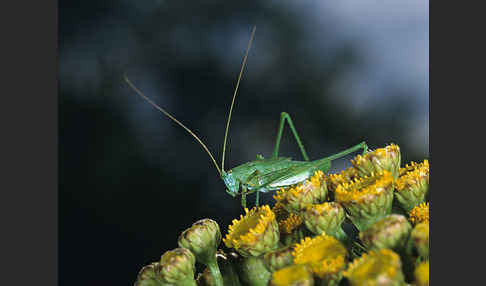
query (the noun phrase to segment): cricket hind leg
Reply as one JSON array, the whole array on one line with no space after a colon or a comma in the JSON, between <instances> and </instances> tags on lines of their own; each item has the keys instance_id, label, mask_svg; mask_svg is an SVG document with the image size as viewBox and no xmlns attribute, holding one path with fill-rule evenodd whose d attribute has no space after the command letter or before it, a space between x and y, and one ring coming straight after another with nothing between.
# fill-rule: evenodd
<instances>
[{"instance_id":1,"label":"cricket hind leg","mask_svg":"<svg viewBox=\"0 0 486 286\"><path fill-rule=\"evenodd\" d=\"M323 160L328 160L330 161L341 158L349 154L357 151L361 149L363 150L362 155L366 154L368 150L368 147L365 141L361 142L361 143L354 146L343 151L326 158Z\"/></svg>"},{"instance_id":2,"label":"cricket hind leg","mask_svg":"<svg viewBox=\"0 0 486 286\"><path fill-rule=\"evenodd\" d=\"M310 161L304 147L293 124L293 123L289 114L285 112L281 112L279 127L276 142L272 158L277 158L281 139L285 122L286 120L295 138L303 157L306 161Z\"/></svg>"}]
</instances>

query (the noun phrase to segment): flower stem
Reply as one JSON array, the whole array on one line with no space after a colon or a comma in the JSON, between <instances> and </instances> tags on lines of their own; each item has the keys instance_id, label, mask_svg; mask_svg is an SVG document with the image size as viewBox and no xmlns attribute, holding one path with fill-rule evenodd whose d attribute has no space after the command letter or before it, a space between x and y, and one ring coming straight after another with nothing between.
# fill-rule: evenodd
<instances>
[{"instance_id":1,"label":"flower stem","mask_svg":"<svg viewBox=\"0 0 486 286\"><path fill-rule=\"evenodd\" d=\"M216 259L214 259L214 261L208 263L207 266L214 280L216 286L224 286L223 279Z\"/></svg>"}]
</instances>

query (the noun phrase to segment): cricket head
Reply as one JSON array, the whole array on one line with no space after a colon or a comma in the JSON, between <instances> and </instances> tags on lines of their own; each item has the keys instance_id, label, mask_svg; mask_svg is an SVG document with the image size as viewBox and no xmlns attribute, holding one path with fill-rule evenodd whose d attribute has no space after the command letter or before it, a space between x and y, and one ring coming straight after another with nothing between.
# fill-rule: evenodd
<instances>
[{"instance_id":1,"label":"cricket head","mask_svg":"<svg viewBox=\"0 0 486 286\"><path fill-rule=\"evenodd\" d=\"M234 197L238 194L239 188L239 182L234 176L232 172L230 171L227 172L223 171L222 175L222 179L224 182L227 189L226 190L227 193Z\"/></svg>"}]
</instances>

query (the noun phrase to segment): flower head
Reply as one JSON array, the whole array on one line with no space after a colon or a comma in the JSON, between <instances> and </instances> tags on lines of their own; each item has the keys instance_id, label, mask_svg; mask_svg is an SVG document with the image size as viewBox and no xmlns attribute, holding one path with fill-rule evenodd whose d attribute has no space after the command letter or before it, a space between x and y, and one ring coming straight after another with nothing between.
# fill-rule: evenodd
<instances>
[{"instance_id":1,"label":"flower head","mask_svg":"<svg viewBox=\"0 0 486 286\"><path fill-rule=\"evenodd\" d=\"M279 239L279 233L278 224L276 220L275 214L267 204L250 210L245 208L245 216L241 215L239 220L233 220L233 224L229 226L229 232L223 240L226 246L230 248L234 248L238 253L245 257L252 256L258 256L269 251L274 250L277 246Z\"/></svg>"},{"instance_id":2,"label":"flower head","mask_svg":"<svg viewBox=\"0 0 486 286\"><path fill-rule=\"evenodd\" d=\"M182 232L178 240L178 246L189 249L196 256L196 260L204 264L205 265L216 260L216 252L221 240L221 233L218 224L214 220L208 219L203 219L196 222L189 228Z\"/></svg>"},{"instance_id":3,"label":"flower head","mask_svg":"<svg viewBox=\"0 0 486 286\"><path fill-rule=\"evenodd\" d=\"M312 274L308 270L306 266L302 265L293 265L284 268L277 271L272 274L272 278L269 285L272 286L309 286L314 285L314 280Z\"/></svg>"},{"instance_id":4,"label":"flower head","mask_svg":"<svg viewBox=\"0 0 486 286\"><path fill-rule=\"evenodd\" d=\"M340 273L345 267L345 258L347 255L347 251L343 244L334 238L323 233L323 234L316 236L312 238L308 237L302 239L300 243L296 245L293 252L294 264L305 264L309 266L312 272L321 278L330 278Z\"/></svg>"},{"instance_id":5,"label":"flower head","mask_svg":"<svg viewBox=\"0 0 486 286\"><path fill-rule=\"evenodd\" d=\"M158 271L159 271L160 267L159 262L155 262L151 264L143 267L139 272L135 283L134 286L159 286L160 284L160 279Z\"/></svg>"},{"instance_id":6,"label":"flower head","mask_svg":"<svg viewBox=\"0 0 486 286\"><path fill-rule=\"evenodd\" d=\"M400 162L401 158L399 145L391 144L385 147L377 149L374 151L369 152L364 155L358 155L351 161L352 165L356 168L361 176L368 176L375 173L385 170L390 171L395 179L398 175L400 166Z\"/></svg>"},{"instance_id":7,"label":"flower head","mask_svg":"<svg viewBox=\"0 0 486 286\"><path fill-rule=\"evenodd\" d=\"M415 207L410 211L409 216L410 221L414 224L418 224L424 222L429 222L429 204L428 202L426 203L422 203Z\"/></svg>"},{"instance_id":8,"label":"flower head","mask_svg":"<svg viewBox=\"0 0 486 286\"><path fill-rule=\"evenodd\" d=\"M411 233L411 237L418 252L420 256L426 259L428 259L429 255L429 223L427 222L424 222L417 224L413 229Z\"/></svg>"},{"instance_id":9,"label":"flower head","mask_svg":"<svg viewBox=\"0 0 486 286\"><path fill-rule=\"evenodd\" d=\"M429 188L429 165L428 160L424 160L424 162L419 164L412 162L404 168L400 168L400 175L395 182L395 190L396 188L395 196L401 207L408 212L414 207L424 201Z\"/></svg>"},{"instance_id":10,"label":"flower head","mask_svg":"<svg viewBox=\"0 0 486 286\"><path fill-rule=\"evenodd\" d=\"M269 271L273 272L290 265L293 263L293 258L292 253L296 244L292 244L294 245L289 245L267 253L263 255L263 260L266 266Z\"/></svg>"},{"instance_id":11,"label":"flower head","mask_svg":"<svg viewBox=\"0 0 486 286\"><path fill-rule=\"evenodd\" d=\"M384 285L402 285L404 278L401 268L401 261L399 255L388 249L382 249L378 251L371 251L354 260L343 274L349 281L351 285L367 286Z\"/></svg>"},{"instance_id":12,"label":"flower head","mask_svg":"<svg viewBox=\"0 0 486 286\"><path fill-rule=\"evenodd\" d=\"M284 208L281 202L277 202L272 209L276 216L280 233L280 242L285 246L291 245L299 240L304 237L302 224L303 220L301 216L296 214L290 213Z\"/></svg>"},{"instance_id":13,"label":"flower head","mask_svg":"<svg viewBox=\"0 0 486 286\"><path fill-rule=\"evenodd\" d=\"M396 249L403 248L405 245L412 227L405 216L396 214L392 214L378 221L366 230L359 234L360 239L368 249L384 249L382 248Z\"/></svg>"},{"instance_id":14,"label":"flower head","mask_svg":"<svg viewBox=\"0 0 486 286\"><path fill-rule=\"evenodd\" d=\"M165 252L162 256L159 263L160 265L160 269L161 281L169 284L186 285L195 285L194 275L195 269L195 257L190 250L183 248L176 248L176 249Z\"/></svg>"},{"instance_id":15,"label":"flower head","mask_svg":"<svg viewBox=\"0 0 486 286\"><path fill-rule=\"evenodd\" d=\"M345 212L343 207L339 203L333 202L324 202L326 203L311 205L307 205L301 215L304 219L304 222L307 228L313 233L318 235L324 232L329 235L333 236L341 240L342 232L341 225L345 218Z\"/></svg>"},{"instance_id":16,"label":"flower head","mask_svg":"<svg viewBox=\"0 0 486 286\"><path fill-rule=\"evenodd\" d=\"M357 170L353 167L350 167L338 173L332 174L326 177L327 186L329 191L329 192L333 194L336 190L337 187L341 184L349 182L360 178L360 176Z\"/></svg>"},{"instance_id":17,"label":"flower head","mask_svg":"<svg viewBox=\"0 0 486 286\"><path fill-rule=\"evenodd\" d=\"M414 272L415 282L417 285L418 286L428 286L429 284L429 262L428 260L419 264L416 268Z\"/></svg>"},{"instance_id":18,"label":"flower head","mask_svg":"<svg viewBox=\"0 0 486 286\"><path fill-rule=\"evenodd\" d=\"M263 257L259 257L251 256L241 260L237 265L238 272L240 281L241 281L241 285L262 286L267 286L272 276L272 272L268 271L262 258Z\"/></svg>"},{"instance_id":19,"label":"flower head","mask_svg":"<svg viewBox=\"0 0 486 286\"><path fill-rule=\"evenodd\" d=\"M348 183L344 183L338 186L336 190L336 201L342 204L349 214L351 220L361 232L378 220L391 213L393 197L393 178L391 172L385 170L378 173L373 173L369 176L366 176Z\"/></svg>"},{"instance_id":20,"label":"flower head","mask_svg":"<svg viewBox=\"0 0 486 286\"><path fill-rule=\"evenodd\" d=\"M307 180L297 185L286 190L282 188L279 192L278 190L274 198L274 199L284 207L289 213L299 214L306 204L314 204L323 202L326 200L327 192L327 187L324 174L321 170L318 170Z\"/></svg>"},{"instance_id":21,"label":"flower head","mask_svg":"<svg viewBox=\"0 0 486 286\"><path fill-rule=\"evenodd\" d=\"M275 213L279 228L281 234L290 234L290 233L301 225L303 221L301 217L298 215L286 211L282 204L278 201L271 210Z\"/></svg>"}]
</instances>

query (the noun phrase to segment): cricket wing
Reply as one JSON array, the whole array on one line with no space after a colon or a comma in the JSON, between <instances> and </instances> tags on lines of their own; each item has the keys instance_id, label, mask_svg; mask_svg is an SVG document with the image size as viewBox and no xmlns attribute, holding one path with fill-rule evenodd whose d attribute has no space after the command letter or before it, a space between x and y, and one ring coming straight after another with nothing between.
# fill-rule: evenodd
<instances>
[{"instance_id":1,"label":"cricket wing","mask_svg":"<svg viewBox=\"0 0 486 286\"><path fill-rule=\"evenodd\" d=\"M307 179L318 169L328 169L330 166L330 162L320 162L320 164L316 164L316 162L308 162L296 165L281 169L277 171L273 171L269 173L256 176L248 183L248 189L253 192L254 191L266 192L270 191L275 190L302 182Z\"/></svg>"}]
</instances>

